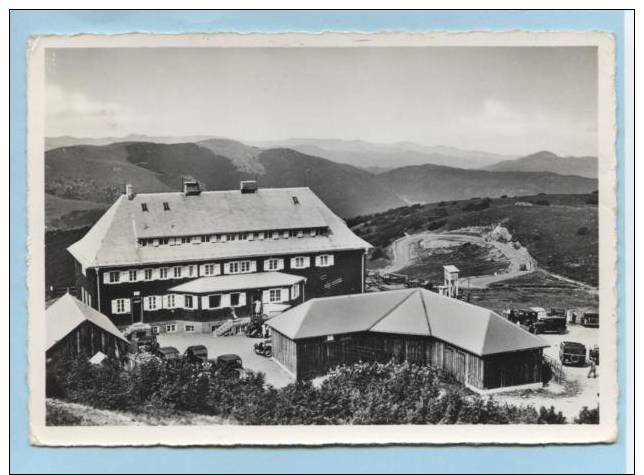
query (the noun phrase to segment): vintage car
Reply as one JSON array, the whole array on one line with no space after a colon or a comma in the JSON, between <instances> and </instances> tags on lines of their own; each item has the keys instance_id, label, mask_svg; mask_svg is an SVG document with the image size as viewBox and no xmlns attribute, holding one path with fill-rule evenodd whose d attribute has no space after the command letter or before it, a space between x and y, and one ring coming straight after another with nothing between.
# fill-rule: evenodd
<instances>
[{"instance_id":1,"label":"vintage car","mask_svg":"<svg viewBox=\"0 0 644 475\"><path fill-rule=\"evenodd\" d=\"M225 354L217 357L212 363L215 370L220 372L226 376L239 379L245 377L246 374L243 368L242 360L240 356L235 354Z\"/></svg>"},{"instance_id":2,"label":"vintage car","mask_svg":"<svg viewBox=\"0 0 644 475\"><path fill-rule=\"evenodd\" d=\"M586 353L587 351L585 345L577 342L565 341L560 343L559 358L563 365L576 366L585 366L586 362Z\"/></svg>"},{"instance_id":3,"label":"vintage car","mask_svg":"<svg viewBox=\"0 0 644 475\"><path fill-rule=\"evenodd\" d=\"M545 333L565 333L567 330L566 318L558 316L550 316L546 314L545 310L537 307L533 307L528 309L513 309L504 311L504 316L513 323L517 323L524 329L534 334Z\"/></svg>"},{"instance_id":4,"label":"vintage car","mask_svg":"<svg viewBox=\"0 0 644 475\"><path fill-rule=\"evenodd\" d=\"M598 328L599 326L599 314L594 312L584 312L581 318L580 322L582 326Z\"/></svg>"},{"instance_id":5,"label":"vintage car","mask_svg":"<svg viewBox=\"0 0 644 475\"><path fill-rule=\"evenodd\" d=\"M181 355L178 349L171 346L161 347L156 350L156 355L160 358L169 363L175 364L181 360Z\"/></svg>"},{"instance_id":6,"label":"vintage car","mask_svg":"<svg viewBox=\"0 0 644 475\"><path fill-rule=\"evenodd\" d=\"M208 357L208 352L207 348L203 345L192 345L187 348L184 353L184 357L189 358L190 356L195 359L201 360L201 362L207 361Z\"/></svg>"}]
</instances>

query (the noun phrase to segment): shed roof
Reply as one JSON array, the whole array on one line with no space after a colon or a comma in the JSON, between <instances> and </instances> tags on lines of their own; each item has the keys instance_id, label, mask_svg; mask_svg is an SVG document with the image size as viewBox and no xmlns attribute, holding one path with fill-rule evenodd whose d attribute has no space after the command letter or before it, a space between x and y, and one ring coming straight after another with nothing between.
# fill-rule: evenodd
<instances>
[{"instance_id":1,"label":"shed roof","mask_svg":"<svg viewBox=\"0 0 644 475\"><path fill-rule=\"evenodd\" d=\"M458 300L439 295L424 289L405 289L382 292L313 299L270 320L267 324L277 331L294 340L298 340L329 335L362 332L370 332L434 337L479 356L537 348L549 346L545 341L513 324L492 311Z\"/></svg>"},{"instance_id":2,"label":"shed roof","mask_svg":"<svg viewBox=\"0 0 644 475\"><path fill-rule=\"evenodd\" d=\"M47 344L46 349L48 350L61 340L82 323L87 320L120 339L127 342L123 335L107 316L90 307L77 299L70 294L65 294L46 309L46 340Z\"/></svg>"},{"instance_id":3,"label":"shed roof","mask_svg":"<svg viewBox=\"0 0 644 475\"><path fill-rule=\"evenodd\" d=\"M308 188L280 188L276 189L260 189L254 193L242 193L238 190L213 191L187 196L180 192L164 193L140 193L130 200L124 194L114 203L83 238L69 247L69 252L86 267L130 265L177 262L181 261L312 252L371 248L370 244L360 238ZM141 247L136 243L141 238L191 236L240 232L317 228L329 228L328 235L312 237L271 239L197 244L149 246ZM143 211L142 203L147 204L147 211ZM163 204L168 202L167 211ZM297 196L297 204L292 198Z\"/></svg>"},{"instance_id":4,"label":"shed roof","mask_svg":"<svg viewBox=\"0 0 644 475\"><path fill-rule=\"evenodd\" d=\"M258 272L258 273L212 276L198 278L171 288L168 290L171 292L186 293L192 293L196 294L248 289L257 289L275 287L289 286L306 280L305 277L279 272Z\"/></svg>"}]
</instances>

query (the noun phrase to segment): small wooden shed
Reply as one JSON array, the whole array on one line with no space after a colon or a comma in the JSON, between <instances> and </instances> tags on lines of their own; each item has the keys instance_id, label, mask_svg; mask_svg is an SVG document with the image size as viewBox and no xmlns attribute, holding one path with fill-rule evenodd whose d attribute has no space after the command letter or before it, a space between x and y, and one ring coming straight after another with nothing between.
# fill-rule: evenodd
<instances>
[{"instance_id":1,"label":"small wooden shed","mask_svg":"<svg viewBox=\"0 0 644 475\"><path fill-rule=\"evenodd\" d=\"M527 385L535 386L541 382L543 350L548 344L542 339L523 330L490 310L422 289L406 289L392 291L313 299L278 316L267 323L272 329L273 357L298 379L322 375L335 366L363 361L388 361L392 359L436 366L453 375L456 380L479 392Z\"/></svg>"},{"instance_id":2,"label":"small wooden shed","mask_svg":"<svg viewBox=\"0 0 644 475\"><path fill-rule=\"evenodd\" d=\"M65 294L46 309L46 333L47 337L46 356L48 360L66 357L74 357L83 354L90 358L101 352L109 358L119 359L128 353L129 342L107 316L90 307L69 294Z\"/></svg>"}]
</instances>

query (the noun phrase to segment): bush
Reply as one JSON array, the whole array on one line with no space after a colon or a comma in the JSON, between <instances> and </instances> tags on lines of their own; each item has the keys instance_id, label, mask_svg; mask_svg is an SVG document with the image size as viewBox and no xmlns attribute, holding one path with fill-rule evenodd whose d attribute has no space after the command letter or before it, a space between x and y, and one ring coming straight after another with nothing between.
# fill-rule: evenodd
<instances>
[{"instance_id":1,"label":"bush","mask_svg":"<svg viewBox=\"0 0 644 475\"><path fill-rule=\"evenodd\" d=\"M427 226L427 230L432 231L438 229L442 227L446 224L446 220L442 219L443 220L437 220L430 222Z\"/></svg>"},{"instance_id":2,"label":"bush","mask_svg":"<svg viewBox=\"0 0 644 475\"><path fill-rule=\"evenodd\" d=\"M240 424L263 425L316 424L501 424L517 423L549 424L566 422L564 417L550 408L517 407L457 391L443 372L435 368L408 363L361 363L340 366L331 371L320 386L316 387L309 381L300 381L279 389L266 385L264 374L251 372L245 379L234 379L222 374L208 364L199 367L185 363L173 368L155 357L138 357L134 370L120 370L117 365L94 366L81 359L70 362L64 384L65 399L101 408L137 411L141 409L173 409L226 417ZM51 413L52 423L80 423L61 414Z\"/></svg>"},{"instance_id":3,"label":"bush","mask_svg":"<svg viewBox=\"0 0 644 475\"><path fill-rule=\"evenodd\" d=\"M599 407L593 408L595 409L590 409L586 406L584 406L577 417L573 420L577 424L599 424Z\"/></svg>"},{"instance_id":4,"label":"bush","mask_svg":"<svg viewBox=\"0 0 644 475\"><path fill-rule=\"evenodd\" d=\"M385 257L386 255L384 251L381 247L375 247L372 252L371 255L371 259L374 260Z\"/></svg>"},{"instance_id":5,"label":"bush","mask_svg":"<svg viewBox=\"0 0 644 475\"><path fill-rule=\"evenodd\" d=\"M481 202L469 203L465 204L462 208L463 211L478 211L486 209L490 207L490 202L488 201L479 201Z\"/></svg>"},{"instance_id":6,"label":"bush","mask_svg":"<svg viewBox=\"0 0 644 475\"><path fill-rule=\"evenodd\" d=\"M585 226L583 226L578 229L576 233L579 236L584 236L589 234L589 228Z\"/></svg>"}]
</instances>

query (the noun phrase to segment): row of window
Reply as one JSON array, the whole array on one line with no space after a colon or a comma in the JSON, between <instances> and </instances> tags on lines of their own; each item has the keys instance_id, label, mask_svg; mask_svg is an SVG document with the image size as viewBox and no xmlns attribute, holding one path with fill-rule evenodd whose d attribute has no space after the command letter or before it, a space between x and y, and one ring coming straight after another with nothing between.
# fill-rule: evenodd
<instances>
[{"instance_id":1,"label":"row of window","mask_svg":"<svg viewBox=\"0 0 644 475\"><path fill-rule=\"evenodd\" d=\"M275 239L302 238L306 236L314 237L318 235L322 235L326 232L318 228L308 228L310 229L264 231L258 232L229 233L221 234L209 234L189 236L173 237L145 238L138 239L139 246L159 246L168 245L173 246L185 244L222 243L233 241L248 241L270 239Z\"/></svg>"},{"instance_id":2,"label":"row of window","mask_svg":"<svg viewBox=\"0 0 644 475\"><path fill-rule=\"evenodd\" d=\"M125 282L132 282L174 279L195 278L205 276L214 276L224 274L237 274L257 272L257 263L253 260L241 260L228 262L223 264L223 273L221 264L217 263L196 264L179 266L120 271L106 271L104 275L104 283L115 284ZM285 269L285 258L270 258L264 260L263 271L279 271ZM311 267L311 259L307 256L297 256L290 258L289 263L291 269L304 269ZM334 265L334 255L329 254L315 256L315 267L328 267Z\"/></svg>"},{"instance_id":3,"label":"row of window","mask_svg":"<svg viewBox=\"0 0 644 475\"><path fill-rule=\"evenodd\" d=\"M245 292L233 292L207 295L199 297L193 295L173 294L147 296L143 297L143 310L148 311L155 311L165 309L210 310L233 307L244 307L247 303L247 297ZM262 292L262 303L283 303L300 297L300 285L295 283L292 287L269 289ZM132 311L130 298L119 298L111 300L112 314L128 314Z\"/></svg>"}]
</instances>

